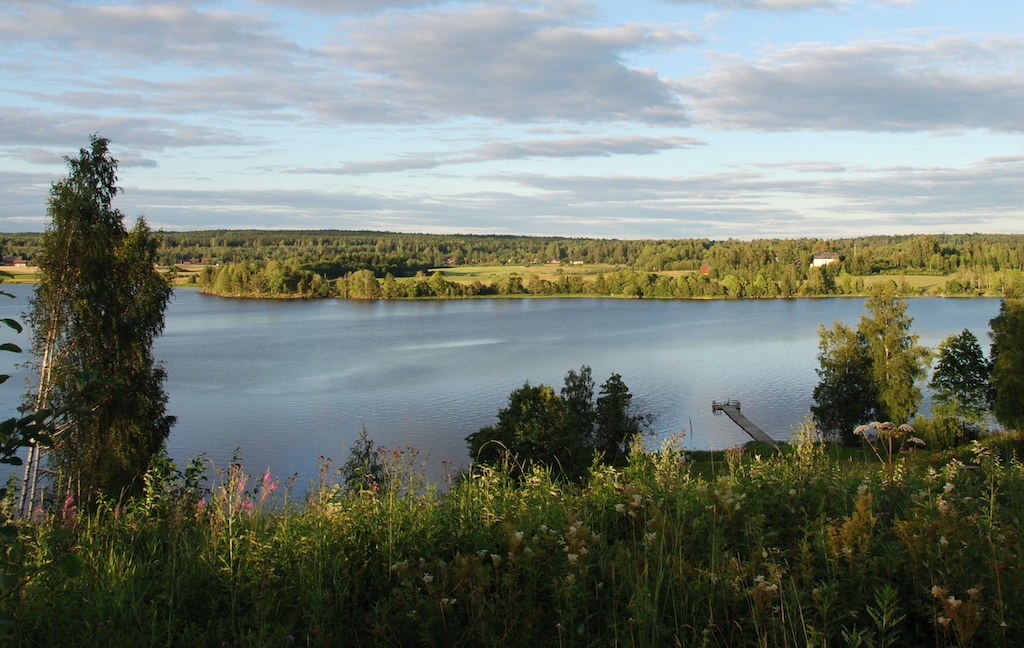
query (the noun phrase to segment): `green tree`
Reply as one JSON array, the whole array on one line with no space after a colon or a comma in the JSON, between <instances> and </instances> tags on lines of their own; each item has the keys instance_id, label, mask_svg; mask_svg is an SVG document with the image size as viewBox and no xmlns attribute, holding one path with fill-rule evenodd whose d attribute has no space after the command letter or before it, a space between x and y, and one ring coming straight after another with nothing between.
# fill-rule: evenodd
<instances>
[{"instance_id":1,"label":"green tree","mask_svg":"<svg viewBox=\"0 0 1024 648\"><path fill-rule=\"evenodd\" d=\"M909 333L912 319L906 315L906 302L896 296L896 284L890 282L874 287L865 305L870 316L862 316L856 331L837 321L831 330L821 327L819 333L819 383L815 388L811 413L819 428L826 436L847 442L854 441L853 429L860 424L873 419L902 423L910 420L922 401L918 383L925 375L930 354L927 349L917 344L917 336Z\"/></svg>"},{"instance_id":2,"label":"green tree","mask_svg":"<svg viewBox=\"0 0 1024 648\"><path fill-rule=\"evenodd\" d=\"M116 184L117 161L108 153L108 140L93 135L89 149L82 149L77 158L66 158L69 175L52 186L48 212L50 219L37 260L39 278L30 315L35 353L38 360L37 406L60 408L74 401L81 374L93 371L101 380L91 412L68 412L53 440L51 459L63 479L80 498L102 493L115 497L140 486L138 480L163 446L175 418L166 414L165 371L152 359L152 340L164 330L164 311L172 293L167 281L155 271L158 241L141 217L131 232L125 230L122 213L111 205L119 189Z\"/></svg>"},{"instance_id":3,"label":"green tree","mask_svg":"<svg viewBox=\"0 0 1024 648\"><path fill-rule=\"evenodd\" d=\"M865 305L870 316L862 316L858 330L866 339L872 381L880 419L898 423L908 422L920 406L922 395L918 384L926 375L930 354L928 349L918 344L918 336L911 334L910 329L913 319L906 314L907 303L897 296L897 288L893 282L885 282L872 288Z\"/></svg>"},{"instance_id":4,"label":"green tree","mask_svg":"<svg viewBox=\"0 0 1024 648\"><path fill-rule=\"evenodd\" d=\"M593 447L606 455L606 458L615 458L624 452L633 438L644 432L651 422L651 415L635 411L632 402L633 396L619 374L613 373L600 388L600 394L596 402L596 427Z\"/></svg>"},{"instance_id":5,"label":"green tree","mask_svg":"<svg viewBox=\"0 0 1024 648\"><path fill-rule=\"evenodd\" d=\"M359 436L355 442L346 461L340 470L341 476L348 488L356 491L363 490L369 490L379 486L384 480L384 466L380 455L380 451L370 437L365 425L363 425Z\"/></svg>"},{"instance_id":6,"label":"green tree","mask_svg":"<svg viewBox=\"0 0 1024 648\"><path fill-rule=\"evenodd\" d=\"M819 367L817 371L820 381L813 391L814 404L809 408L817 426L826 437L849 443L855 439L853 431L858 424L877 418L877 401L871 379L870 365L864 336L840 322L835 322L831 331L822 325L819 329Z\"/></svg>"},{"instance_id":7,"label":"green tree","mask_svg":"<svg viewBox=\"0 0 1024 648\"><path fill-rule=\"evenodd\" d=\"M967 328L958 335L950 335L937 348L937 363L929 386L934 391L935 411L941 416L959 418L962 423L979 423L987 411L986 399L991 368L977 339Z\"/></svg>"},{"instance_id":8,"label":"green tree","mask_svg":"<svg viewBox=\"0 0 1024 648\"><path fill-rule=\"evenodd\" d=\"M510 394L508 406L498 411L498 422L466 437L470 453L479 463L496 464L508 453L521 462L537 462L556 466L563 475L579 477L588 466L595 452L601 452L607 461L617 456L631 439L649 426L651 419L649 414L637 412L632 403L632 395L618 374L614 374L601 386L599 398L594 399L594 383L590 367L584 365L578 372L569 370L560 393L545 385L531 386L528 382Z\"/></svg>"},{"instance_id":9,"label":"green tree","mask_svg":"<svg viewBox=\"0 0 1024 648\"><path fill-rule=\"evenodd\" d=\"M564 380L564 384L560 392L566 417L566 423L574 432L578 443L583 446L591 447L595 445L594 433L597 420L597 414L594 401L595 386L590 366L583 365L579 371L569 370Z\"/></svg>"},{"instance_id":10,"label":"green tree","mask_svg":"<svg viewBox=\"0 0 1024 648\"><path fill-rule=\"evenodd\" d=\"M1002 301L999 314L990 321L990 336L992 341L990 349L990 357L992 365L989 396L993 413L999 423L1008 428L1016 430L1024 430L1024 303L1018 298L1009 298Z\"/></svg>"}]
</instances>

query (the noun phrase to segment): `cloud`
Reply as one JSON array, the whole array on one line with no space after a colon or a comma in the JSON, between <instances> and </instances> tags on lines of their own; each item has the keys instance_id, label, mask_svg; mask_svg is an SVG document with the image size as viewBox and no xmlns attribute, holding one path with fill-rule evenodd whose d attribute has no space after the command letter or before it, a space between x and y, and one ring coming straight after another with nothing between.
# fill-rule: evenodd
<instances>
[{"instance_id":1,"label":"cloud","mask_svg":"<svg viewBox=\"0 0 1024 648\"><path fill-rule=\"evenodd\" d=\"M851 4L851 0L663 0L669 4L688 5L703 5L728 10L754 10L772 12L792 12L819 9L832 10L839 10ZM886 0L890 2L901 0Z\"/></svg>"},{"instance_id":2,"label":"cloud","mask_svg":"<svg viewBox=\"0 0 1024 648\"><path fill-rule=\"evenodd\" d=\"M130 65L184 63L199 69L223 66L248 69L257 60L264 66L286 60L302 51L295 43L276 34L279 26L258 17L221 10L199 11L189 7L161 5L139 7L121 6L88 6L73 4L58 6L33 4L20 11L9 6L0 12L0 42L9 48L26 47L36 51L44 60L60 59L77 69L86 69L93 74L106 68L97 64L96 55L104 56L122 66L127 61ZM89 54L86 60L80 60L80 54Z\"/></svg>"},{"instance_id":3,"label":"cloud","mask_svg":"<svg viewBox=\"0 0 1024 648\"><path fill-rule=\"evenodd\" d=\"M333 15L360 14L370 14L393 10L408 10L419 9L444 4L448 0L254 0L257 5L284 7L290 9L298 9Z\"/></svg>"},{"instance_id":4,"label":"cloud","mask_svg":"<svg viewBox=\"0 0 1024 648\"><path fill-rule=\"evenodd\" d=\"M627 66L625 56L640 52L686 46L698 41L692 34L637 24L626 24L592 30L573 22L579 18L548 8L525 11L498 6L475 6L463 11L431 11L415 15L388 14L342 24L338 42L321 49L339 68L353 72L333 98L326 98L315 107L323 116L346 121L408 121L469 116L515 123L555 121L632 121L687 124L687 113L670 85L653 71Z\"/></svg>"},{"instance_id":5,"label":"cloud","mask_svg":"<svg viewBox=\"0 0 1024 648\"><path fill-rule=\"evenodd\" d=\"M643 176L496 174L486 178L493 190L436 195L415 192L362 189L156 189L137 186L130 170L120 175L125 192L118 197L117 207L129 215L144 213L152 227L171 229L241 228L250 227L319 229L330 228L423 232L500 233L627 238L752 237L793 237L812 232L818 236L859 236L868 231L894 233L999 231L1024 232L1024 182L1024 155L984 158L960 167L857 168L837 174L826 161L792 162L797 175L780 176L763 167L664 178ZM50 182L57 175L0 173L0 230L41 229Z\"/></svg>"},{"instance_id":6,"label":"cloud","mask_svg":"<svg viewBox=\"0 0 1024 648\"><path fill-rule=\"evenodd\" d=\"M89 133L98 133L118 144L119 148L155 151L171 148L202 146L237 146L258 141L251 136L242 136L226 129L217 129L154 117L105 116L92 113L74 113L46 112L13 106L0 106L0 149L8 147L57 147L63 151L74 151L87 143L86 139Z\"/></svg>"},{"instance_id":7,"label":"cloud","mask_svg":"<svg viewBox=\"0 0 1024 648\"><path fill-rule=\"evenodd\" d=\"M661 151L703 145L701 140L683 136L670 135L662 137L636 136L601 137L583 137L556 139L511 141L487 143L470 150L454 154L415 155L392 160L348 163L338 167L305 168L295 169L292 173L318 173L348 175L395 172L420 169L428 169L446 165L538 158L558 158L609 157L615 155L645 155L657 153Z\"/></svg>"},{"instance_id":8,"label":"cloud","mask_svg":"<svg viewBox=\"0 0 1024 648\"><path fill-rule=\"evenodd\" d=\"M977 40L964 37L946 37L923 43L862 42L846 45L798 44L771 51L758 61L729 60L712 67L706 76L687 82L694 109L700 118L718 127L766 131L779 130L820 130L886 132L986 129L997 132L1024 132L1024 72L1019 63L1024 43L1012 37Z\"/></svg>"}]
</instances>

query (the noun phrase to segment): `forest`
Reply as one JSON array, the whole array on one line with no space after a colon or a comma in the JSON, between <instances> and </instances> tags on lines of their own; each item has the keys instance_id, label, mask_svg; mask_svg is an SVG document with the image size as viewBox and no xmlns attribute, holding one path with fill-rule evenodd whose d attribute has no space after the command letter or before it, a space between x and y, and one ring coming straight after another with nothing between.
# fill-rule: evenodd
<instances>
[{"instance_id":1,"label":"forest","mask_svg":"<svg viewBox=\"0 0 1024 648\"><path fill-rule=\"evenodd\" d=\"M502 295L580 295L665 298L752 298L865 294L872 277L895 276L902 295L1001 295L1024 290L1023 235L1002 234L955 234L876 236L840 239L725 239L622 240L488 235L443 235L342 231L215 230L194 232L155 232L158 264L173 270L188 266L197 270L190 280L208 292L225 296L377 299L448 298ZM20 256L30 261L38 252L42 234L8 234L0 237L4 256ZM488 280L461 279L453 271L472 266L545 269L545 274L510 270ZM900 277L931 277L928 287ZM814 255L831 254L828 265L816 265Z\"/></svg>"}]
</instances>

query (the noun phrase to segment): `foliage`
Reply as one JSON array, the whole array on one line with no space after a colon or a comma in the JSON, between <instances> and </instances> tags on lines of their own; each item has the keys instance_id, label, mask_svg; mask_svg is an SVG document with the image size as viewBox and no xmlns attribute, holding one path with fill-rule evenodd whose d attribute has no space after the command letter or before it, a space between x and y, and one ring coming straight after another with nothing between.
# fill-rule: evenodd
<instances>
[{"instance_id":1,"label":"foliage","mask_svg":"<svg viewBox=\"0 0 1024 648\"><path fill-rule=\"evenodd\" d=\"M467 437L470 454L480 464L499 464L511 458L524 465L535 463L555 466L562 475L577 476L589 465L595 452L601 453L609 461L621 456L628 443L649 425L651 415L637 412L632 403L632 395L619 374L613 374L601 385L598 398L594 400L594 383L590 367L584 365L578 373L572 369L567 373L561 393L557 393L548 385L531 386L528 382L510 394L507 407L499 410L497 423L493 426L487 426Z\"/></svg>"},{"instance_id":2,"label":"foliage","mask_svg":"<svg viewBox=\"0 0 1024 648\"><path fill-rule=\"evenodd\" d=\"M0 510L0 604L14 597L36 578L55 566L68 578L76 577L83 567L76 555L63 546L64 532L58 529L39 534L26 533L25 527L14 522L8 517L9 511L8 489L6 485L0 487L0 501L6 505ZM54 428L54 420L61 412L44 408L33 411L22 411L22 415L0 421L0 465L19 466L23 463L19 454L24 448L49 446ZM37 564L25 565L10 557L34 553ZM24 330L18 320L3 318L0 322L17 333ZM21 347L12 343L2 343L0 351L21 353ZM7 623L13 620L12 615L0 611L0 621ZM0 374L0 383L6 382L11 377L7 374ZM9 293L0 290L0 296L15 297ZM9 274L0 272L0 281Z\"/></svg>"},{"instance_id":3,"label":"foliage","mask_svg":"<svg viewBox=\"0 0 1024 648\"><path fill-rule=\"evenodd\" d=\"M992 366L990 395L992 411L999 423L1013 430L1024 430L1024 302L1019 298L1007 298L1002 301L999 314L990 321L990 333L992 341L990 355Z\"/></svg>"},{"instance_id":4,"label":"foliage","mask_svg":"<svg viewBox=\"0 0 1024 648\"><path fill-rule=\"evenodd\" d=\"M1024 607L1021 518L1024 513L1024 468L994 438L970 452L972 471L956 460L909 454L895 483L877 461L835 460L830 450L807 438L769 458L737 449L716 478L694 476L676 436L654 451L632 449L627 466L595 466L578 487L559 482L548 468L533 466L517 476L499 467L484 467L437 490L417 487L354 492L326 482L307 494L305 506L293 505L270 473L250 477L239 462L218 473L210 487L196 491L178 471L155 467L146 475L144 496L126 504L47 517L40 529L64 529L76 543L87 567L85 577L70 582L48 572L34 590L0 604L14 620L1 639L6 645L387 646L565 646L746 645L1011 646L1024 642L1018 611ZM416 484L409 463L394 455L385 471L394 484ZM17 556L27 567L44 558L33 554Z\"/></svg>"},{"instance_id":5,"label":"foliage","mask_svg":"<svg viewBox=\"0 0 1024 648\"><path fill-rule=\"evenodd\" d=\"M863 335L851 329L840 322L835 322L832 330L828 330L822 324L819 328L819 367L817 371L820 381L813 391L814 403L809 410L819 428L829 438L846 442L854 441L853 431L858 424L877 417L877 407L873 384L871 380L867 343Z\"/></svg>"},{"instance_id":6,"label":"foliage","mask_svg":"<svg viewBox=\"0 0 1024 648\"><path fill-rule=\"evenodd\" d=\"M818 376L821 380L814 390L814 404L810 410L819 426L829 437L854 442L853 427L874 418L899 422L909 421L921 403L921 393L918 383L924 376L930 355L927 349L917 344L917 336L910 334L911 318L906 315L906 302L896 296L895 284L888 282L874 286L865 304L870 316L862 316L856 332L837 321L831 331L821 326Z\"/></svg>"},{"instance_id":7,"label":"foliage","mask_svg":"<svg viewBox=\"0 0 1024 648\"><path fill-rule=\"evenodd\" d=\"M908 422L917 410L921 401L921 391L917 384L925 377L930 354L926 348L917 344L918 337L910 333L912 318L906 315L907 306L906 301L898 297L895 284L887 281L873 288L865 304L870 316L862 316L858 330L866 339L872 380L878 407L879 418L896 422Z\"/></svg>"},{"instance_id":8,"label":"foliage","mask_svg":"<svg viewBox=\"0 0 1024 648\"><path fill-rule=\"evenodd\" d=\"M350 489L359 490L376 489L384 480L384 466L380 456L381 452L369 436L369 432L364 425L346 460L341 469L340 473L345 484Z\"/></svg>"},{"instance_id":9,"label":"foliage","mask_svg":"<svg viewBox=\"0 0 1024 648\"><path fill-rule=\"evenodd\" d=\"M757 298L866 294L871 278L904 274L897 287L901 295L934 294L964 295L1001 294L1024 289L1021 253L1023 238L1018 235L879 236L850 239L767 239L750 241L701 239L616 241L538 237L404 234L381 232L322 231L220 231L160 233L159 261L164 264L206 263L200 279L204 290L228 296L381 298L385 299L462 298L483 295L590 295L657 298ZM453 268L490 266L552 267L565 273L555 278L501 276L488 282L454 280L445 274ZM7 237L8 248L31 255L39 248L31 234ZM820 268L812 263L814 253L835 252L837 260ZM352 278L360 282L353 296L346 295ZM376 281L379 295L365 292ZM364 271L371 274L373 281L355 274ZM697 271L706 264L711 270L705 275Z\"/></svg>"},{"instance_id":10,"label":"foliage","mask_svg":"<svg viewBox=\"0 0 1024 648\"><path fill-rule=\"evenodd\" d=\"M165 414L164 370L155 363L151 351L152 340L163 330L165 309L171 293L168 283L154 269L158 242L141 217L131 232L125 230L122 213L111 206L119 189L116 184L117 161L108 153L108 140L93 135L89 149L82 149L76 159L67 158L69 176L53 184L49 209L50 222L37 259L40 275L30 317L39 372L37 404L57 408L68 406L76 393L78 376L87 370L95 372L103 381L91 413L67 412L55 437L51 458L76 497L88 499L98 492L117 497L126 489L137 489L151 458L161 449L175 418Z\"/></svg>"},{"instance_id":11,"label":"foliage","mask_svg":"<svg viewBox=\"0 0 1024 648\"><path fill-rule=\"evenodd\" d=\"M936 366L929 386L933 390L934 410L940 415L959 419L965 423L980 423L988 410L986 399L991 368L977 339L969 330L965 329L960 333L948 336L938 347Z\"/></svg>"}]
</instances>

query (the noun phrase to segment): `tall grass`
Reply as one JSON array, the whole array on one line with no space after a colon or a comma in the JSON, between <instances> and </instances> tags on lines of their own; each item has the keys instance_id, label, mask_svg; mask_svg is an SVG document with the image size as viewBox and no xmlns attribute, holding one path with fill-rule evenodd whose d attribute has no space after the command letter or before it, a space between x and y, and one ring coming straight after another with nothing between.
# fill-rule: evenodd
<instances>
[{"instance_id":1,"label":"tall grass","mask_svg":"<svg viewBox=\"0 0 1024 648\"><path fill-rule=\"evenodd\" d=\"M480 467L435 489L425 483L414 451L384 451L383 479L362 490L349 490L331 478L329 466L302 501L294 501L290 485L261 470L253 476L235 462L204 487L194 466L182 475L165 462L147 476L145 497L125 504L104 503L87 513L65 506L37 524L24 523L4 559L27 572L53 559L55 548L39 545L58 528L86 567L76 579L48 569L1 603L12 619L0 633L4 645L338 646L1016 646L1024 642L1024 580L1020 562L1024 508L1024 470L1009 444L975 444L964 460L903 453L886 465L867 454L856 460L832 457L823 446L806 439L786 454L731 451L713 478L694 473L678 438L653 451L635 450L621 469L595 464L583 485L558 483L546 469L528 466Z\"/></svg>"}]
</instances>

